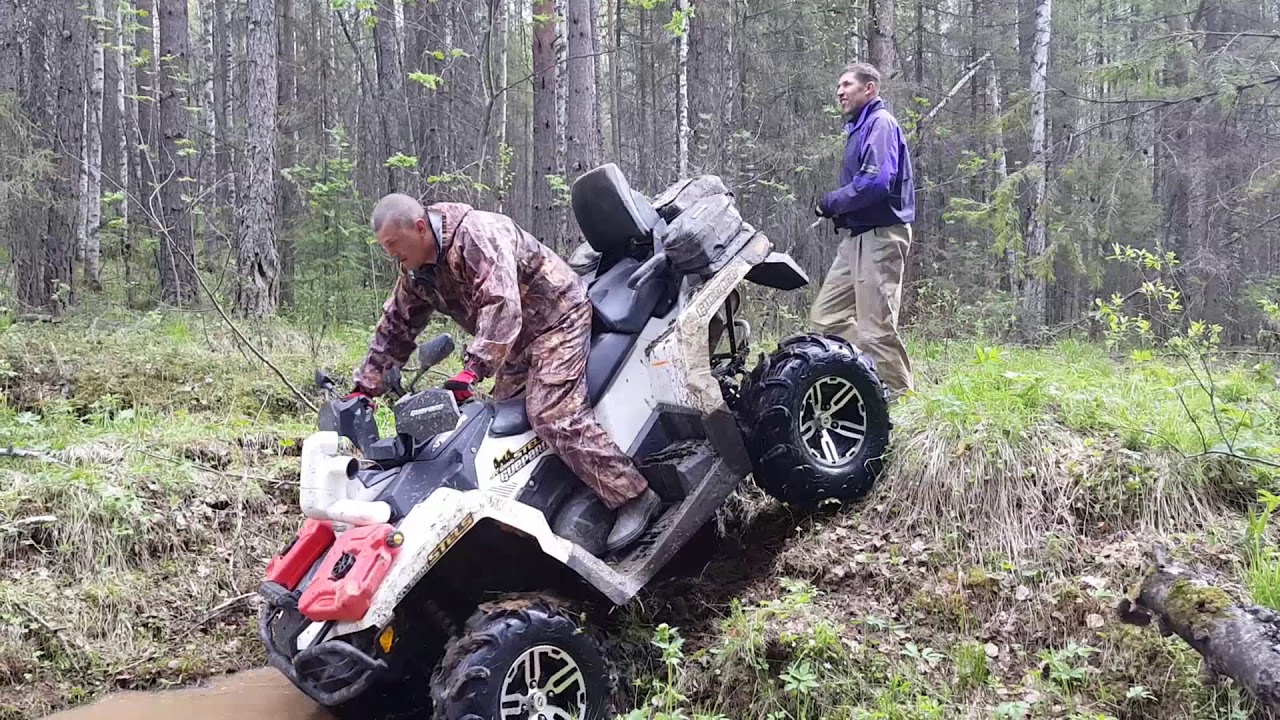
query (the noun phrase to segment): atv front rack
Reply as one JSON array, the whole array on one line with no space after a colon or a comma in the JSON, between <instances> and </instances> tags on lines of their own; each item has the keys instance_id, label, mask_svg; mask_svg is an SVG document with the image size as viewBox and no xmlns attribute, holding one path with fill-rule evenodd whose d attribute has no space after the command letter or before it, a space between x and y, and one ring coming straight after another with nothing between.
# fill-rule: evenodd
<instances>
[{"instance_id":1,"label":"atv front rack","mask_svg":"<svg viewBox=\"0 0 1280 720\"><path fill-rule=\"evenodd\" d=\"M323 706L330 707L349 701L362 694L388 667L385 661L374 658L345 640L336 639L318 643L301 650L296 650L299 636L313 623L297 609L299 592L287 590L277 583L268 581L262 584L258 592L266 601L261 609L259 621L259 637L267 651L269 662L307 695ZM333 623L327 623L325 629L315 637L323 638Z\"/></svg>"}]
</instances>

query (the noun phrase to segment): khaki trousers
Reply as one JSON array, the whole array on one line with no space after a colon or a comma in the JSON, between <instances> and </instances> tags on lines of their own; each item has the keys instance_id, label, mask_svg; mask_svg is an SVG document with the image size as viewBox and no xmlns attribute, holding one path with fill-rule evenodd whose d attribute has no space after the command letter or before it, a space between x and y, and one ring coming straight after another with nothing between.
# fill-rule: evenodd
<instances>
[{"instance_id":1,"label":"khaki trousers","mask_svg":"<svg viewBox=\"0 0 1280 720\"><path fill-rule=\"evenodd\" d=\"M841 336L874 358L881 378L889 388L891 397L895 398L914 388L910 362L898 328L898 321L905 264L912 238L911 225L899 225L875 229L847 239L842 243L811 310L811 321L820 331Z\"/></svg>"}]
</instances>

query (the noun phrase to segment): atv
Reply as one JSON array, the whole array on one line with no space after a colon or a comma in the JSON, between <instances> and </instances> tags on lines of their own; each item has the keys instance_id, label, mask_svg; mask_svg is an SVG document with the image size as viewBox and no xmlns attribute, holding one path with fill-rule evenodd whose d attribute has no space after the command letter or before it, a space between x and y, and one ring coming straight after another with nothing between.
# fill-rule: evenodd
<instances>
[{"instance_id":1,"label":"atv","mask_svg":"<svg viewBox=\"0 0 1280 720\"><path fill-rule=\"evenodd\" d=\"M416 367L389 374L395 435L382 438L368 398L339 398L334 381L318 370L317 383L329 393L315 432L302 445L300 483L301 529L266 567L259 633L271 663L302 691L341 717L414 717L555 720L612 718L615 680L607 656L570 599L626 604L705 526L748 475L775 498L803 509L856 501L868 492L880 472L890 433L886 390L870 358L839 337L808 334L787 339L747 372L752 330L740 314L744 281L788 292L808 284L800 267L739 215L731 195L715 175L685 179L651 200L630 188L619 168L609 163L575 181L570 202L586 242L570 262L587 283L594 312L586 381L593 412L617 445L633 457L665 504L639 541L612 553L604 546L615 516L530 428L523 399L457 401L448 389L416 389L420 379L455 351L448 334L418 346Z\"/></svg>"}]
</instances>

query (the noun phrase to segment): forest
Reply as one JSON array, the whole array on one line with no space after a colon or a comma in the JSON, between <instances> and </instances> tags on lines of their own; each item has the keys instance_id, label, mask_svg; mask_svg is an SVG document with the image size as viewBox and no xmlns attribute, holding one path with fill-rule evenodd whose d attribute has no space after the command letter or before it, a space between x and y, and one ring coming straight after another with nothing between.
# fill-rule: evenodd
<instances>
[{"instance_id":1,"label":"forest","mask_svg":"<svg viewBox=\"0 0 1280 720\"><path fill-rule=\"evenodd\" d=\"M0 7L3 174L0 209L14 313L58 314L103 298L133 308L197 306L215 296L246 318L284 314L320 322L368 322L390 279L366 226L372 202L391 190L505 212L541 241L566 252L577 242L566 199L577 176L601 163L616 162L635 188L652 197L681 177L712 173L724 179L748 217L820 278L837 244L829 225L811 229L810 200L835 185L844 136L833 88L843 66L856 59L879 67L888 104L908 133L920 198L907 284L907 322L1043 340L1086 329L1097 300L1131 296L1143 278L1121 259L1128 247L1177 260L1157 275L1179 291L1187 315L1222 327L1227 344L1251 342L1275 326L1277 251L1276 4L1195 2L931 2L571 1L237 2L35 3L8 0Z\"/></svg>"},{"instance_id":2,"label":"forest","mask_svg":"<svg viewBox=\"0 0 1280 720\"><path fill-rule=\"evenodd\" d=\"M262 568L297 529L300 447L317 425L316 367L347 383L398 275L369 224L374 203L391 191L503 213L566 259L583 241L570 205L576 179L610 162L648 199L687 177L718 176L747 221L798 262L811 283L794 293L750 287L742 305L761 353L810 328L810 305L844 237L814 214L815 197L836 188L847 135L835 84L849 62L872 62L912 154L917 210L904 284L901 324L916 373L916 390L892 408L893 445L872 495L840 513L803 514L745 483L715 516L715 543L680 562L694 571L653 583L636 601L599 619L618 671L618 718L931 720L935 718L1234 719L1278 716L1280 543L1270 519L1280 505L1280 1L1210 0L73 0L0 0L0 640L0 719L151 717L180 711L206 719L322 717L267 664L256 631ZM466 336L438 316L421 339L441 331ZM126 704L82 707L109 695Z\"/></svg>"}]
</instances>

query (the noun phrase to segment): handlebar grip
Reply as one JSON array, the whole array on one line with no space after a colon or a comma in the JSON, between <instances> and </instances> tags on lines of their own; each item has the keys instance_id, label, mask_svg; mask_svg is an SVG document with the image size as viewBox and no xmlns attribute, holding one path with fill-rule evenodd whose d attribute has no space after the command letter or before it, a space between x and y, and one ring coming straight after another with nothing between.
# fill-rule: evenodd
<instances>
[{"instance_id":1,"label":"handlebar grip","mask_svg":"<svg viewBox=\"0 0 1280 720\"><path fill-rule=\"evenodd\" d=\"M628 289L634 289L648 281L654 275L660 272L666 268L668 261L665 252L656 254L634 271L627 282Z\"/></svg>"}]
</instances>

